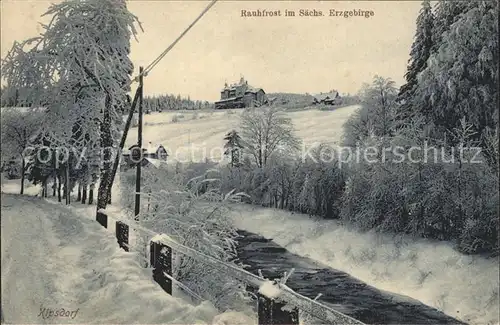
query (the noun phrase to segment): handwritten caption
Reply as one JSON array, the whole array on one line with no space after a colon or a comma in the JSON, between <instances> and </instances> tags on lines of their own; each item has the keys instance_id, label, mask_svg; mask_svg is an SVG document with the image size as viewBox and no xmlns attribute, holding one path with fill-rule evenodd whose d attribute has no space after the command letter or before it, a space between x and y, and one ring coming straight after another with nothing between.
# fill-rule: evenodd
<instances>
[{"instance_id":1,"label":"handwritten caption","mask_svg":"<svg viewBox=\"0 0 500 325\"><path fill-rule=\"evenodd\" d=\"M40 308L40 312L37 316L44 319L57 318L69 318L73 319L77 316L79 309L79 308L75 310L70 310L63 308L48 308L41 306Z\"/></svg>"},{"instance_id":2,"label":"handwritten caption","mask_svg":"<svg viewBox=\"0 0 500 325\"><path fill-rule=\"evenodd\" d=\"M325 11L326 10L309 9L291 10L287 9L283 10L266 10L264 9L250 10L243 9L241 12L241 17L341 17L346 18L357 17L372 18L376 13L372 10L364 10L360 9L348 10L342 10L332 9Z\"/></svg>"}]
</instances>

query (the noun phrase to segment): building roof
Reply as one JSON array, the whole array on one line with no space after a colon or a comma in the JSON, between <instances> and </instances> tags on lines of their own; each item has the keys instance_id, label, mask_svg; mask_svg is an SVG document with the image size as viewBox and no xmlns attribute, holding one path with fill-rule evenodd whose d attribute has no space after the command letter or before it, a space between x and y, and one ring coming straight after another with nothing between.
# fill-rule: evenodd
<instances>
[{"instance_id":1,"label":"building roof","mask_svg":"<svg viewBox=\"0 0 500 325\"><path fill-rule=\"evenodd\" d=\"M314 98L319 101L324 100L330 99L334 99L339 96L338 92L331 92L327 93L323 93L315 95Z\"/></svg>"},{"instance_id":2,"label":"building roof","mask_svg":"<svg viewBox=\"0 0 500 325\"><path fill-rule=\"evenodd\" d=\"M263 91L263 92L265 91L261 88L256 88L249 86L249 88L247 89L245 93L258 93L256 92Z\"/></svg>"},{"instance_id":3,"label":"building roof","mask_svg":"<svg viewBox=\"0 0 500 325\"><path fill-rule=\"evenodd\" d=\"M152 152L150 153L155 153L161 148L162 148L166 151L167 151L165 147L161 144L152 145L151 141L150 143L149 141L147 146L144 146L143 144L143 152L148 153L148 149L152 149ZM134 144L128 148L128 151L137 146L137 144ZM124 152L124 154L129 154L129 152ZM167 154L168 156L168 151Z\"/></svg>"},{"instance_id":4,"label":"building roof","mask_svg":"<svg viewBox=\"0 0 500 325\"><path fill-rule=\"evenodd\" d=\"M247 81L242 77L238 83L234 83L229 85L227 83L225 86L221 91L222 92L236 90L241 87L245 86L247 87L247 91L246 89L245 93L251 92L249 93L256 93L260 91L260 90L265 91L261 88L255 88L248 84L248 81Z\"/></svg>"},{"instance_id":5,"label":"building roof","mask_svg":"<svg viewBox=\"0 0 500 325\"><path fill-rule=\"evenodd\" d=\"M145 159L149 164L149 165L153 166L157 168L159 168L164 164L166 164L166 162L162 160L158 159L150 158L151 157L146 157Z\"/></svg>"}]
</instances>

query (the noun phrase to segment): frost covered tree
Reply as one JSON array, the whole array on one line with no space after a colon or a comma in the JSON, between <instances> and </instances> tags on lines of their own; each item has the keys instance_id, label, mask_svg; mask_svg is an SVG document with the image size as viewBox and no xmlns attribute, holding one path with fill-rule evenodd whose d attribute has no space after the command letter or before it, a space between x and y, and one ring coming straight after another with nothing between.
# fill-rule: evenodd
<instances>
[{"instance_id":1,"label":"frost covered tree","mask_svg":"<svg viewBox=\"0 0 500 325\"><path fill-rule=\"evenodd\" d=\"M141 226L166 234L179 243L195 249L200 252L223 261L237 265L234 261L236 257L235 240L237 236L236 229L230 219L230 203L239 202L241 194L234 191L223 193L220 188L220 181L214 177L217 173L211 170L190 178L189 171L183 170L174 177L168 174L167 169L159 168L145 168L142 175L143 193L150 199L142 201L140 220ZM244 288L238 281L231 279L225 274L189 257L173 252L173 278L182 283L198 296L205 300L213 302L215 306L223 310L230 308L234 309L243 306L248 300ZM133 203L135 176L132 171L121 175L121 200L131 219L135 216ZM150 237L148 235L141 239L145 248ZM205 188L204 192L199 190Z\"/></svg>"},{"instance_id":2,"label":"frost covered tree","mask_svg":"<svg viewBox=\"0 0 500 325\"><path fill-rule=\"evenodd\" d=\"M127 96L133 65L128 57L130 50L130 37L136 34L135 24L138 19L127 10L125 0L67 0L57 4L52 5L44 15L52 16L49 24L44 27L44 32L37 38L21 43L16 43L2 65L3 76L9 86L21 89L30 89L27 98L36 104L47 107L51 126L48 132L51 138L51 143L57 146L66 146L70 143L80 150L88 149L95 151L99 146L103 154L101 158L102 168L98 199L99 208L103 208L108 200L109 172L111 168L112 149L118 132L117 128L122 122L121 114L127 103Z\"/></svg>"},{"instance_id":3,"label":"frost covered tree","mask_svg":"<svg viewBox=\"0 0 500 325\"><path fill-rule=\"evenodd\" d=\"M441 44L444 33L448 32L451 28L451 25L460 19L460 15L464 13L467 9L468 5L471 1L451 0L445 0L437 2L435 9L435 20L432 39L432 47L431 52L436 53L439 46Z\"/></svg>"},{"instance_id":4,"label":"frost covered tree","mask_svg":"<svg viewBox=\"0 0 500 325\"><path fill-rule=\"evenodd\" d=\"M495 129L498 125L498 111L497 107L498 99L499 70L498 37L498 2L492 1L475 1L467 4L461 15L455 18L448 31L443 33L440 42L435 44L437 46L436 53L431 56L428 62L428 67L421 73L417 94L416 102L426 107L425 115L429 117L429 123L436 125L435 137L443 138L446 133L459 126L463 117L474 126L476 137L480 138L486 129ZM459 4L451 4L452 1L445 1L441 4L455 8Z\"/></svg>"},{"instance_id":5,"label":"frost covered tree","mask_svg":"<svg viewBox=\"0 0 500 325\"><path fill-rule=\"evenodd\" d=\"M237 167L240 165L241 151L243 149L242 140L240 136L236 130L233 130L227 134L224 138L226 142L224 146L225 152L223 154L230 157L231 167Z\"/></svg>"},{"instance_id":6,"label":"frost covered tree","mask_svg":"<svg viewBox=\"0 0 500 325\"><path fill-rule=\"evenodd\" d=\"M18 157L21 161L21 166L20 170L21 176L21 185L20 194L24 194L24 185L27 162L30 153L26 151L33 141L35 136L40 132L40 129L43 124L43 112L36 112L26 113L14 108L8 109L2 110L1 119L1 136L2 158L9 157Z\"/></svg>"},{"instance_id":7,"label":"frost covered tree","mask_svg":"<svg viewBox=\"0 0 500 325\"><path fill-rule=\"evenodd\" d=\"M284 116L280 110L275 107L259 107L245 110L241 116L241 136L243 140L246 152L253 157L258 167L262 167L266 165L269 158L275 153L279 151L285 151L292 155L300 147L300 141L294 133L294 127L291 119Z\"/></svg>"},{"instance_id":8,"label":"frost covered tree","mask_svg":"<svg viewBox=\"0 0 500 325\"><path fill-rule=\"evenodd\" d=\"M349 166L341 213L342 218L364 229L407 233L454 242L461 251L471 253L486 252L499 254L498 239L499 230L498 213L498 141L495 137L498 133L498 112L495 107L498 100L498 33L497 2L480 1L467 3L444 1L439 3L436 14L439 33L423 70L417 74L415 91L408 92L408 108L416 114L399 117L403 119L399 127L392 129L385 142L391 148L398 148L399 152L406 160L401 163L396 163L400 155L395 156L393 152L386 152L386 163L360 161ZM367 132L362 129L376 130L381 114L372 114L365 109L374 105L363 105L362 109L347 122L345 135L347 143L360 142L360 149L381 146L380 132ZM365 96L373 99L364 102L380 103L378 92L364 91ZM426 143L438 151L424 152ZM409 148L420 148L411 153Z\"/></svg>"},{"instance_id":9,"label":"frost covered tree","mask_svg":"<svg viewBox=\"0 0 500 325\"><path fill-rule=\"evenodd\" d=\"M396 119L396 107L397 89L394 82L390 78L386 78L379 76L375 76L371 84L364 84L359 95L361 98L361 108L344 124L344 144L348 146L355 146L357 142L363 141L366 136L386 137L390 135Z\"/></svg>"},{"instance_id":10,"label":"frost covered tree","mask_svg":"<svg viewBox=\"0 0 500 325\"><path fill-rule=\"evenodd\" d=\"M398 96L398 102L402 104L398 108L397 120L404 120L411 115L412 106L410 102L414 95L415 90L417 86L417 76L426 68L432 45L432 41L434 18L429 0L422 1L422 6L416 24L416 32L410 53L410 58L408 67L405 75L406 83L400 88Z\"/></svg>"}]
</instances>

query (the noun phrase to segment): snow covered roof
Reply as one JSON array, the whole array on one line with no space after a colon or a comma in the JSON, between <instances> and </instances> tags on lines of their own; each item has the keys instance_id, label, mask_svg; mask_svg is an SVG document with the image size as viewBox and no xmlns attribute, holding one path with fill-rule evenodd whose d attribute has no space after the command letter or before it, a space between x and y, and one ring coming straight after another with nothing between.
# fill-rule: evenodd
<instances>
[{"instance_id":1,"label":"snow covered roof","mask_svg":"<svg viewBox=\"0 0 500 325\"><path fill-rule=\"evenodd\" d=\"M161 144L152 145L152 144L150 141L147 145L143 145L143 152L148 153L154 153L158 152L159 149L164 149L168 156L168 153L165 147ZM138 145L136 144L133 145L128 148L128 149L123 151L123 154L130 154L130 150L134 147Z\"/></svg>"},{"instance_id":2,"label":"snow covered roof","mask_svg":"<svg viewBox=\"0 0 500 325\"><path fill-rule=\"evenodd\" d=\"M315 95L314 98L319 101L329 99L334 99L339 96L338 93L339 92L331 92L327 93L323 93Z\"/></svg>"},{"instance_id":3,"label":"snow covered roof","mask_svg":"<svg viewBox=\"0 0 500 325\"><path fill-rule=\"evenodd\" d=\"M152 144L152 142L148 142L148 147L146 147L152 151L152 152L156 152L161 148L165 150L166 151L165 147L161 144Z\"/></svg>"},{"instance_id":4,"label":"snow covered roof","mask_svg":"<svg viewBox=\"0 0 500 325\"><path fill-rule=\"evenodd\" d=\"M151 157L146 157L145 160L146 160L153 166L157 168L159 168L164 164L166 164L166 161L158 159L150 158Z\"/></svg>"},{"instance_id":5,"label":"snow covered roof","mask_svg":"<svg viewBox=\"0 0 500 325\"><path fill-rule=\"evenodd\" d=\"M242 77L238 83L231 84L229 85L226 83L225 87L220 91L222 92L236 90L239 88L244 87L246 87L247 88L245 92L248 93L248 92L252 93L256 93L264 89L260 88L255 88L249 85L247 80L246 80Z\"/></svg>"},{"instance_id":6,"label":"snow covered roof","mask_svg":"<svg viewBox=\"0 0 500 325\"><path fill-rule=\"evenodd\" d=\"M256 93L260 91L264 91L263 92L265 91L261 88L256 88L249 86L249 87L246 91L246 93Z\"/></svg>"}]
</instances>

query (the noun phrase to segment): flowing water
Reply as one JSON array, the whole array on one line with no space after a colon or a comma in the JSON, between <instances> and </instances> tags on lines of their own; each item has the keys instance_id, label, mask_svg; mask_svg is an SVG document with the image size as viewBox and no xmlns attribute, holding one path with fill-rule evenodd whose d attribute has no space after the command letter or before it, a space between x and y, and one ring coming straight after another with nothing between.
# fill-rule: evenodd
<instances>
[{"instance_id":1,"label":"flowing water","mask_svg":"<svg viewBox=\"0 0 500 325\"><path fill-rule=\"evenodd\" d=\"M271 240L247 231L239 230L238 249L239 260L246 265L245 269L255 274L260 270L264 277L271 279L279 278L294 267L295 270L286 283L291 288L302 295L314 299L319 293L323 294L318 300L336 310L368 324L465 324L445 314L414 299L404 296L380 290L365 283L345 273L321 264L311 259L291 253Z\"/></svg>"}]
</instances>

